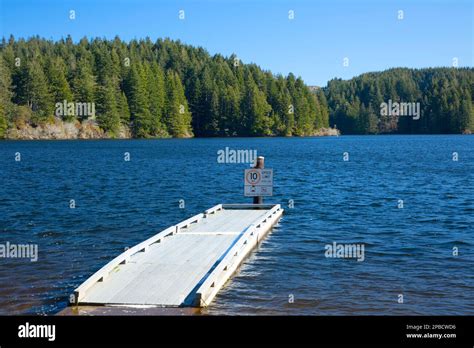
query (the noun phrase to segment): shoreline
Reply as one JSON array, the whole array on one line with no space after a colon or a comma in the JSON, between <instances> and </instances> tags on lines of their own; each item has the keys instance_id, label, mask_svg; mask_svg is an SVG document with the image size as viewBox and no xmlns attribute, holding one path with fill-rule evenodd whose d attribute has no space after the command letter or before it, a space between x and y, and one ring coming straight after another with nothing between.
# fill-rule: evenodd
<instances>
[{"instance_id":1,"label":"shoreline","mask_svg":"<svg viewBox=\"0 0 474 348\"><path fill-rule=\"evenodd\" d=\"M146 138L126 137L106 137L84 138L17 138L7 138L9 137L0 138L0 142L14 141L92 141L99 140L103 141L128 140L181 140L186 139L190 140L195 139L256 139L293 138L312 138L333 137L337 137L341 136L345 137L362 136L366 137L377 136L375 137L384 136L421 136L419 137L428 136L465 136L474 135L474 133L438 133L408 134L394 133L372 134L342 134L336 134L314 135L296 136L283 136L279 135L271 136L211 136L201 137L203 136L183 137L180 138L176 137L150 137Z\"/></svg>"},{"instance_id":2,"label":"shoreline","mask_svg":"<svg viewBox=\"0 0 474 348\"><path fill-rule=\"evenodd\" d=\"M198 136L184 137L172 137L168 136L162 137L133 137L128 127L121 125L116 135L109 134L99 127L97 123L93 120L76 121L72 122L65 122L57 119L52 123L48 123L34 127L28 124L23 125L21 128L15 127L8 129L3 140L121 140L144 139L182 139L205 138L270 138L281 137L288 138L335 136L341 135L339 130L335 128L321 128L315 131L314 134L302 136L290 135L292 136L281 136L277 135L271 136L260 136L250 137L242 136L202 137Z\"/></svg>"},{"instance_id":3,"label":"shoreline","mask_svg":"<svg viewBox=\"0 0 474 348\"><path fill-rule=\"evenodd\" d=\"M312 138L320 137L374 135L378 136L382 135L407 135L425 136L428 135L470 135L474 134L470 132L456 133L415 133L411 134L399 133L357 134L342 134L338 128L324 127L314 131L312 135L286 135L248 136L199 136L177 137L166 136L158 137L133 137L128 126L121 125L116 135L109 134L99 127L96 121L92 119L88 119L81 122L79 121L68 122L56 119L54 122L42 124L35 127L29 124L25 124L19 128L17 127L9 128L4 137L0 139L6 141L35 141L42 140L47 141L60 140L153 140L176 139L210 139L215 138L228 139L247 138Z\"/></svg>"}]
</instances>

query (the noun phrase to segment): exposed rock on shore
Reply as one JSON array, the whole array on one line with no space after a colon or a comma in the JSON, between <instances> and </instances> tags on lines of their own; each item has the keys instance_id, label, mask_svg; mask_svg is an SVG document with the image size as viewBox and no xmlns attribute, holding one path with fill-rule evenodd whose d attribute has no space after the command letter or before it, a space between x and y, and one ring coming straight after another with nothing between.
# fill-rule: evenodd
<instances>
[{"instance_id":1,"label":"exposed rock on shore","mask_svg":"<svg viewBox=\"0 0 474 348\"><path fill-rule=\"evenodd\" d=\"M340 131L336 128L321 128L317 130L313 136L338 136L340 135Z\"/></svg>"},{"instance_id":2,"label":"exposed rock on shore","mask_svg":"<svg viewBox=\"0 0 474 348\"><path fill-rule=\"evenodd\" d=\"M46 140L89 139L126 139L133 137L128 127L122 125L117 133L113 135L103 131L98 125L96 121L91 119L85 120L81 122L77 121L68 122L57 119L39 126L33 126L27 123L23 123L16 127L9 129L6 134L6 139L23 140ZM310 136L336 136L340 135L339 129L334 128L320 128L316 132ZM170 137L164 133L163 138ZM184 137L192 137L191 135Z\"/></svg>"},{"instance_id":3,"label":"exposed rock on shore","mask_svg":"<svg viewBox=\"0 0 474 348\"><path fill-rule=\"evenodd\" d=\"M117 135L113 136L105 132L99 127L95 121L91 120L86 120L82 122L77 121L71 122L65 122L58 119L55 119L53 123L47 123L43 125L39 125L35 127L27 124L20 128L15 128L9 129L6 135L7 139L41 140L54 139L96 139L119 138L131 138L130 130L122 125Z\"/></svg>"}]
</instances>

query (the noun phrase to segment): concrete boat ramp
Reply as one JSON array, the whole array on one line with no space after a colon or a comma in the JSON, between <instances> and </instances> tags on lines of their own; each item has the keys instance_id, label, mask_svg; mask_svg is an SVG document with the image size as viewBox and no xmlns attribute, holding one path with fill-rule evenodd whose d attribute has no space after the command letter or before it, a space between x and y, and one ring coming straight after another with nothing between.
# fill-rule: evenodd
<instances>
[{"instance_id":1,"label":"concrete boat ramp","mask_svg":"<svg viewBox=\"0 0 474 348\"><path fill-rule=\"evenodd\" d=\"M70 297L70 304L74 306L122 306L135 307L146 306L169 307L205 307L209 305L218 292L250 252L265 236L282 215L283 210L279 204L220 204L176 225L170 227L122 253L99 270L78 287Z\"/></svg>"}]
</instances>

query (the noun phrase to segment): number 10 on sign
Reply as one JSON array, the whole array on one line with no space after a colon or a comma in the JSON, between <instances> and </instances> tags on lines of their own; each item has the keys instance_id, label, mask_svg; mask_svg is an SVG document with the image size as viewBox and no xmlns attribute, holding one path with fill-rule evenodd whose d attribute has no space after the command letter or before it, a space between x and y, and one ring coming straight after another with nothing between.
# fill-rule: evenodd
<instances>
[{"instance_id":1,"label":"number 10 on sign","mask_svg":"<svg viewBox=\"0 0 474 348\"><path fill-rule=\"evenodd\" d=\"M273 169L263 169L253 168L245 170L244 181L244 196L272 196L273 186Z\"/></svg>"}]
</instances>

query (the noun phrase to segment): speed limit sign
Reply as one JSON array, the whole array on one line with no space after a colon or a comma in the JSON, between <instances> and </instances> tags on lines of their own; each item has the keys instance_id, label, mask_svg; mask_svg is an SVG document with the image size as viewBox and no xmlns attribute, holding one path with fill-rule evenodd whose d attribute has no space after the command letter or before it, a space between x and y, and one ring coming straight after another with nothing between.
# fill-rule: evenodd
<instances>
[{"instance_id":1,"label":"speed limit sign","mask_svg":"<svg viewBox=\"0 0 474 348\"><path fill-rule=\"evenodd\" d=\"M244 196L272 196L273 182L273 169L263 169L253 168L251 169L246 169L244 177Z\"/></svg>"},{"instance_id":2,"label":"speed limit sign","mask_svg":"<svg viewBox=\"0 0 474 348\"><path fill-rule=\"evenodd\" d=\"M260 183L261 179L261 174L260 169L247 169L245 175L245 185L257 185Z\"/></svg>"}]
</instances>

